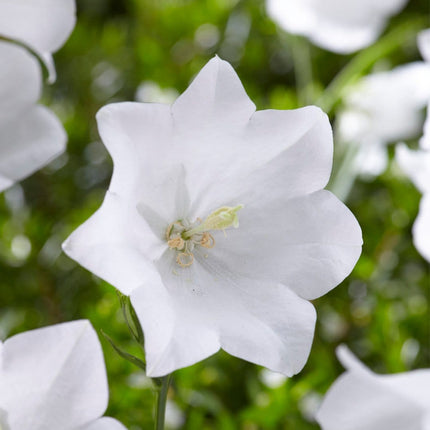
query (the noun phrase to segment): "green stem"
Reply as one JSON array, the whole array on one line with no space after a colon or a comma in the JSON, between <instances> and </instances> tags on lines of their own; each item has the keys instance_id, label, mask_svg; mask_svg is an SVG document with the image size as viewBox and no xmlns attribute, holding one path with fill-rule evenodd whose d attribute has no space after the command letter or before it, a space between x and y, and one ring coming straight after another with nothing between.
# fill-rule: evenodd
<instances>
[{"instance_id":1,"label":"green stem","mask_svg":"<svg viewBox=\"0 0 430 430\"><path fill-rule=\"evenodd\" d=\"M298 101L300 106L305 106L313 102L312 88L313 84L312 71L312 66L309 43L306 39L297 36L293 36L290 38L291 54L292 54L296 85L297 95Z\"/></svg>"},{"instance_id":2,"label":"green stem","mask_svg":"<svg viewBox=\"0 0 430 430\"><path fill-rule=\"evenodd\" d=\"M170 374L161 378L161 386L158 388L157 393L156 419L155 424L155 430L164 430L165 415L166 407L167 395L172 375Z\"/></svg>"},{"instance_id":3,"label":"green stem","mask_svg":"<svg viewBox=\"0 0 430 430\"><path fill-rule=\"evenodd\" d=\"M349 85L361 76L368 70L381 58L386 56L400 47L405 45L416 38L417 31L425 27L427 23L421 18L417 18L397 27L378 41L373 45L357 54L335 77L316 104L322 108L326 113L330 113L333 108L339 101L342 97L344 88Z\"/></svg>"}]
</instances>

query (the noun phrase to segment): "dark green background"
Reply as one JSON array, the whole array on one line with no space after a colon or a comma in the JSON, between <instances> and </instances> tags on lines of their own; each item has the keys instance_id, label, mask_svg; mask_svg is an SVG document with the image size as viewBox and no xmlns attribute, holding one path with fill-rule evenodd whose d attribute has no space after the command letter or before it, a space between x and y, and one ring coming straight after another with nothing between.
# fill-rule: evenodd
<instances>
[{"instance_id":1,"label":"dark green background","mask_svg":"<svg viewBox=\"0 0 430 430\"><path fill-rule=\"evenodd\" d=\"M78 4L78 23L68 42L55 56L59 80L50 87L46 86L43 101L55 111L64 123L69 136L67 153L47 167L0 196L0 337L59 322L82 318L89 318L97 330L103 329L125 349L139 353L132 341L124 323L114 288L87 272L61 253L60 246L65 238L98 208L109 183L113 165L98 137L94 114L106 103L133 99L141 81L152 80L164 88L171 87L182 92L196 73L216 53L233 64L258 109L298 107L291 44L307 42L287 36L266 16L263 1L209 0L205 1L81 0ZM267 388L258 377L262 369L221 352L194 366L176 372L170 397L185 414L184 429L287 429L302 430L319 428L304 417L305 405L325 392L342 370L335 357L334 348L344 342L371 368L379 372L396 372L430 366L429 267L412 245L411 228L417 213L420 196L411 183L393 167L373 182L357 181L347 202L362 226L365 243L362 256L351 276L333 291L315 302L318 314L314 345L308 363L301 373L276 389ZM102 338L110 384L110 405L107 413L122 421L130 430L149 429L153 424L153 392L151 387L137 387L139 370L118 357ZM388 33L407 23L412 30L377 63L386 67L420 59L415 43L416 30L430 25L428 0L411 0L403 12L391 20ZM354 56L340 56L310 45L313 68L313 97L319 95L336 74ZM197 42L196 31L208 22L218 30L219 41L206 49ZM26 258L17 256L16 247L31 242L31 252ZM336 109L330 114L334 122Z\"/></svg>"}]
</instances>

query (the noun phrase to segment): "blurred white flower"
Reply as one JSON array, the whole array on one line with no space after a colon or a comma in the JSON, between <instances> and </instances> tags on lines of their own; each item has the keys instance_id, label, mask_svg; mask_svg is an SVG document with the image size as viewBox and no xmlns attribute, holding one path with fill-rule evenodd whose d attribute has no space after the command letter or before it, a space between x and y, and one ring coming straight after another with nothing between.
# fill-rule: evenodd
<instances>
[{"instance_id":1,"label":"blurred white flower","mask_svg":"<svg viewBox=\"0 0 430 430\"><path fill-rule=\"evenodd\" d=\"M182 427L185 421L185 416L181 409L177 406L175 402L167 398L165 416L165 424L166 428L171 430L183 428Z\"/></svg>"},{"instance_id":2,"label":"blurred white flower","mask_svg":"<svg viewBox=\"0 0 430 430\"><path fill-rule=\"evenodd\" d=\"M337 53L346 54L359 50L373 43L383 31L389 18L400 11L406 4L407 0L305 0L267 0L267 12L286 32L306 36L315 44L326 49Z\"/></svg>"},{"instance_id":3,"label":"blurred white flower","mask_svg":"<svg viewBox=\"0 0 430 430\"><path fill-rule=\"evenodd\" d=\"M141 83L138 88L136 92L135 98L137 102L156 103L165 103L170 104L174 102L179 95L176 89L172 88L162 88L155 82L147 80Z\"/></svg>"},{"instance_id":4,"label":"blurred white flower","mask_svg":"<svg viewBox=\"0 0 430 430\"><path fill-rule=\"evenodd\" d=\"M311 346L315 321L315 310L308 301L325 294L349 275L361 252L361 230L354 216L337 198L323 189L330 176L333 146L331 129L327 116L315 106L286 112L271 110L257 112L230 64L215 57L201 71L187 90L172 105L129 103L112 104L102 108L97 117L101 137L114 161L114 171L110 188L100 209L71 235L64 245L65 253L130 297L144 330L148 376L160 376L208 357L222 348L231 354L288 375L298 373L306 362Z\"/></svg>"},{"instance_id":5,"label":"blurred white flower","mask_svg":"<svg viewBox=\"0 0 430 430\"><path fill-rule=\"evenodd\" d=\"M280 387L284 384L286 380L286 376L280 373L271 371L272 370L266 369L262 369L259 375L262 383L269 388L275 389Z\"/></svg>"},{"instance_id":6,"label":"blurred white flower","mask_svg":"<svg viewBox=\"0 0 430 430\"><path fill-rule=\"evenodd\" d=\"M48 109L43 106L36 104L41 92L42 81L40 67L35 57L31 55L23 48L10 43L0 41L0 60L2 65L0 69L0 192L15 182L28 176L45 165L58 155L64 151L67 138L64 129L55 115Z\"/></svg>"},{"instance_id":7,"label":"blurred white flower","mask_svg":"<svg viewBox=\"0 0 430 430\"><path fill-rule=\"evenodd\" d=\"M338 115L336 133L338 140L349 145L357 145L358 154L356 158L354 168L362 175L376 176L383 172L387 165L386 144L417 137L421 134L423 123L423 110L430 97L430 65L423 62L416 62L401 66L389 71L375 73L365 77L349 90L344 99L344 110Z\"/></svg>"},{"instance_id":8,"label":"blurred white flower","mask_svg":"<svg viewBox=\"0 0 430 430\"><path fill-rule=\"evenodd\" d=\"M405 173L423 195L420 205L419 213L412 229L414 245L423 257L430 262L430 151L426 150L410 150L405 144L399 144L396 148L396 160Z\"/></svg>"},{"instance_id":9,"label":"blurred white flower","mask_svg":"<svg viewBox=\"0 0 430 430\"><path fill-rule=\"evenodd\" d=\"M124 426L114 419L102 416L108 404L108 387L105 366L101 347L97 336L89 321L80 320L31 331L16 335L0 344L0 429L5 430L125 430Z\"/></svg>"},{"instance_id":10,"label":"blurred white flower","mask_svg":"<svg viewBox=\"0 0 430 430\"><path fill-rule=\"evenodd\" d=\"M427 430L430 423L430 398L429 394L430 380L430 369L425 369L391 375L378 375L373 373L354 357L346 347L340 347L337 352L339 359L347 370L333 385L326 395L316 417L323 430Z\"/></svg>"},{"instance_id":11,"label":"blurred white flower","mask_svg":"<svg viewBox=\"0 0 430 430\"><path fill-rule=\"evenodd\" d=\"M421 54L426 63L430 65L430 28L419 33L418 38L418 46L420 50ZM423 136L420 140L420 144L421 148L425 149L430 150L430 96L427 107L427 117L424 126Z\"/></svg>"},{"instance_id":12,"label":"blurred white flower","mask_svg":"<svg viewBox=\"0 0 430 430\"><path fill-rule=\"evenodd\" d=\"M75 0L0 0L0 36L19 41L34 51L42 58L46 65L50 74L50 81L55 80L55 70L52 55L55 52L63 45L70 35L76 23L76 9Z\"/></svg>"}]
</instances>

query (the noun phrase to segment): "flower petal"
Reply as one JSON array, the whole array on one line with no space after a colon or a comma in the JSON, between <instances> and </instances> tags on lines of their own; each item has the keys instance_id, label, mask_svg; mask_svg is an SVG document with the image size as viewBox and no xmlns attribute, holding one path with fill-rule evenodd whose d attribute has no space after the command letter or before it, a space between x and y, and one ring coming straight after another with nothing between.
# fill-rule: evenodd
<instances>
[{"instance_id":1,"label":"flower petal","mask_svg":"<svg viewBox=\"0 0 430 430\"><path fill-rule=\"evenodd\" d=\"M418 35L418 46L421 54L423 58L426 62L430 62L430 29L429 29L421 31Z\"/></svg>"},{"instance_id":2,"label":"flower petal","mask_svg":"<svg viewBox=\"0 0 430 430\"><path fill-rule=\"evenodd\" d=\"M76 19L76 6L74 0L2 0L0 3L0 35L19 41L26 45L35 51L42 59L46 60L46 55L57 51L67 40L75 25Z\"/></svg>"},{"instance_id":3,"label":"flower petal","mask_svg":"<svg viewBox=\"0 0 430 430\"><path fill-rule=\"evenodd\" d=\"M300 109L283 111L272 110L258 111L252 116L243 133L230 147L230 157L225 160L218 159L216 164L218 171L209 172L216 180L204 180L209 177L207 171L211 166L187 164L191 171L189 176L193 178L190 182L190 193L195 199L193 212L197 217L209 213L216 208L227 204L248 203L248 200L261 201L275 200L279 198L288 198L311 193L322 188L327 184L331 170L333 150L333 140L330 124L326 114L316 107L311 106ZM240 164L232 163L231 159L240 160ZM200 177L194 173L200 171Z\"/></svg>"},{"instance_id":4,"label":"flower petal","mask_svg":"<svg viewBox=\"0 0 430 430\"><path fill-rule=\"evenodd\" d=\"M421 133L423 122L422 111L430 99L430 64L423 62L415 62L399 66L392 70L374 73L363 78L346 93L345 100L347 114L339 115L341 139L351 142L370 145L374 142L386 144L416 137ZM355 116L357 124L351 133L351 116ZM348 122L342 125L344 121Z\"/></svg>"},{"instance_id":5,"label":"flower petal","mask_svg":"<svg viewBox=\"0 0 430 430\"><path fill-rule=\"evenodd\" d=\"M24 49L14 44L0 41L0 57L2 60L2 65L0 69L0 130L2 125L11 120L23 111L36 103L40 96L41 88L41 71L37 60Z\"/></svg>"},{"instance_id":6,"label":"flower petal","mask_svg":"<svg viewBox=\"0 0 430 430\"><path fill-rule=\"evenodd\" d=\"M156 281L158 275L154 270L150 260L156 257L161 241L153 233L135 207L131 207L129 202L125 202L123 198L108 191L102 205L95 214L77 229L72 234L63 244L64 252L83 266L116 287L124 294L128 294L136 288L146 282L150 283ZM163 243L163 250L167 247Z\"/></svg>"},{"instance_id":7,"label":"flower petal","mask_svg":"<svg viewBox=\"0 0 430 430\"><path fill-rule=\"evenodd\" d=\"M360 373L348 372L338 379L329 390L316 416L318 422L324 430L422 430L423 410L403 396L399 395L378 382L377 378L363 378Z\"/></svg>"},{"instance_id":8,"label":"flower petal","mask_svg":"<svg viewBox=\"0 0 430 430\"><path fill-rule=\"evenodd\" d=\"M392 375L382 377L374 374L358 361L347 349L338 349L339 358L348 370L332 386L326 395L316 417L323 430L405 430L422 430L422 420L424 416L424 409L413 400L400 391L396 392L387 382L388 378L393 379Z\"/></svg>"},{"instance_id":9,"label":"flower petal","mask_svg":"<svg viewBox=\"0 0 430 430\"><path fill-rule=\"evenodd\" d=\"M246 123L255 111L255 106L246 93L240 80L231 65L227 62L215 57L206 64L187 89L175 102L171 107L175 122L184 127L188 127L199 124L199 128L213 129L221 124L225 127L237 127Z\"/></svg>"},{"instance_id":10,"label":"flower petal","mask_svg":"<svg viewBox=\"0 0 430 430\"><path fill-rule=\"evenodd\" d=\"M370 0L350 0L346 2L339 0L326 0L322 2L318 0L291 0L287 1L281 0L267 0L267 9L270 16L283 28L290 33L303 35L309 37L312 42L319 46L334 52L344 54L350 53L370 45L379 35L385 26L386 20L392 15L400 11L408 0L389 0L374 2Z\"/></svg>"},{"instance_id":11,"label":"flower petal","mask_svg":"<svg viewBox=\"0 0 430 430\"><path fill-rule=\"evenodd\" d=\"M421 406L425 410L430 411L430 398L428 394L430 383L430 369L421 369L408 372L390 375L385 375L379 376L384 384L394 390L400 395L405 397L416 404Z\"/></svg>"},{"instance_id":12,"label":"flower petal","mask_svg":"<svg viewBox=\"0 0 430 430\"><path fill-rule=\"evenodd\" d=\"M42 106L34 106L20 115L14 120L0 126L0 179L0 184L7 187L13 182L25 178L48 163L64 151L67 137L63 128L57 117L48 109ZM0 192L4 189L0 187Z\"/></svg>"},{"instance_id":13,"label":"flower petal","mask_svg":"<svg viewBox=\"0 0 430 430\"><path fill-rule=\"evenodd\" d=\"M417 249L420 253L426 260L430 262L430 194L426 194L422 199L420 203L420 207L418 216L414 224L413 229L413 238L414 244Z\"/></svg>"},{"instance_id":14,"label":"flower petal","mask_svg":"<svg viewBox=\"0 0 430 430\"><path fill-rule=\"evenodd\" d=\"M19 334L7 340L4 344L2 366L0 370L0 405L8 414L8 422L12 429L29 430L47 430L72 429L100 417L106 409L108 398L108 391L105 367L101 346L94 330L88 321L82 320L57 325Z\"/></svg>"},{"instance_id":15,"label":"flower petal","mask_svg":"<svg viewBox=\"0 0 430 430\"><path fill-rule=\"evenodd\" d=\"M396 160L405 173L422 193L430 192L430 151L418 150L411 150L404 144L398 144L396 148Z\"/></svg>"},{"instance_id":16,"label":"flower petal","mask_svg":"<svg viewBox=\"0 0 430 430\"><path fill-rule=\"evenodd\" d=\"M81 427L76 430L126 430L126 428L123 424L116 420L112 418L108 417L103 417L93 422L88 425Z\"/></svg>"},{"instance_id":17,"label":"flower petal","mask_svg":"<svg viewBox=\"0 0 430 430\"><path fill-rule=\"evenodd\" d=\"M243 202L245 206L240 213L240 225L238 229L229 230L225 238L220 236L215 247L211 250L211 254L242 275L254 278L275 280L286 285L299 296L306 299L314 299L326 293L342 281L351 271L361 253L361 230L356 219L346 206L328 191L322 190L312 194L288 200L278 199L262 207L260 201Z\"/></svg>"},{"instance_id":18,"label":"flower petal","mask_svg":"<svg viewBox=\"0 0 430 430\"><path fill-rule=\"evenodd\" d=\"M288 288L282 285L236 276L211 256L207 258L197 249L195 254L196 262L187 268L178 267L174 259L174 254L168 251L159 262L159 269L163 276L163 285L158 285L156 294L152 285L146 285L133 292L131 298L145 333L148 369L148 374L152 376L160 376L203 359L217 351L221 347L231 354L290 376L299 372L306 362L312 342L315 320L315 311L310 303L300 298Z\"/></svg>"}]
</instances>

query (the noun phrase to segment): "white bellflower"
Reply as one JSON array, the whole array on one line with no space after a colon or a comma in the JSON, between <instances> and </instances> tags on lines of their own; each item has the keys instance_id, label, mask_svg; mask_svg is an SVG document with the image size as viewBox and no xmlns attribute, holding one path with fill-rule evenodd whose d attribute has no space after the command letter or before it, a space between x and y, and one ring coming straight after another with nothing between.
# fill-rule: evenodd
<instances>
[{"instance_id":1,"label":"white bellflower","mask_svg":"<svg viewBox=\"0 0 430 430\"><path fill-rule=\"evenodd\" d=\"M131 103L119 103L106 106L97 115L100 134L114 161L114 171L109 190L100 209L71 235L64 245L65 253L130 297L144 330L148 376L160 376L208 357L222 348L231 354L288 375L298 373L305 364L312 342L316 313L309 301L328 292L349 274L361 253L361 232L355 217L334 195L322 189L330 177L333 146L331 128L326 115L316 107L287 111L256 111L232 67L216 57L205 66L189 87L172 105Z\"/></svg>"},{"instance_id":2,"label":"white bellflower","mask_svg":"<svg viewBox=\"0 0 430 430\"><path fill-rule=\"evenodd\" d=\"M97 336L89 321L81 320L30 331L13 336L0 345L0 430L126 430L122 424L110 417L101 417L106 409L108 401L108 389L106 373L102 350Z\"/></svg>"}]
</instances>

